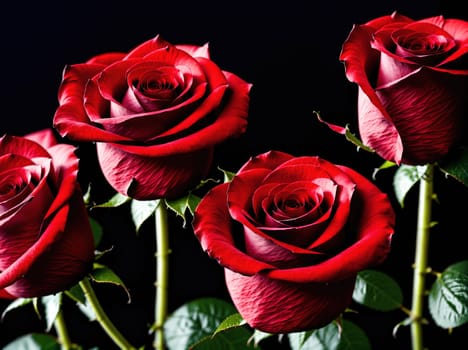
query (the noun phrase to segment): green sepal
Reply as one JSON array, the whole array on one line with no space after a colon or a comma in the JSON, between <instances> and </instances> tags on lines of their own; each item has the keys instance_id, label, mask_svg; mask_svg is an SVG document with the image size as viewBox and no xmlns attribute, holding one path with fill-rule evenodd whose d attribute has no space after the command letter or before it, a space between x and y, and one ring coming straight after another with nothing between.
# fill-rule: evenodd
<instances>
[{"instance_id":1,"label":"green sepal","mask_svg":"<svg viewBox=\"0 0 468 350\"><path fill-rule=\"evenodd\" d=\"M372 153L376 152L373 149L368 146L364 145L362 141L353 133L350 131L348 123L345 127L345 138L352 143L357 146L358 150L362 149L362 150Z\"/></svg>"},{"instance_id":2,"label":"green sepal","mask_svg":"<svg viewBox=\"0 0 468 350\"><path fill-rule=\"evenodd\" d=\"M20 298L13 300L3 311L1 317L2 322L7 313L18 308L23 307L32 303L33 303L33 298Z\"/></svg>"},{"instance_id":3,"label":"green sepal","mask_svg":"<svg viewBox=\"0 0 468 350\"><path fill-rule=\"evenodd\" d=\"M116 285L122 287L126 293L128 298L128 303L132 302L131 301L131 296L127 288L123 282L116 273L106 266L94 262L93 269L89 275L89 276L94 282L101 283L108 283Z\"/></svg>"},{"instance_id":4,"label":"green sepal","mask_svg":"<svg viewBox=\"0 0 468 350\"><path fill-rule=\"evenodd\" d=\"M314 113L318 120L322 123L326 124L331 130L340 134L344 135L346 139L358 147L358 151L360 149L373 153L375 153L375 152L371 147L364 145L362 141L354 134L351 132L349 128L349 124L348 124L344 127L324 121L321 117L319 112L317 111L312 112Z\"/></svg>"},{"instance_id":5,"label":"green sepal","mask_svg":"<svg viewBox=\"0 0 468 350\"><path fill-rule=\"evenodd\" d=\"M379 172L382 170L391 168L397 166L397 164L393 162L387 160L379 166L380 167L374 169L372 176L372 179L375 180L378 173Z\"/></svg>"},{"instance_id":6,"label":"green sepal","mask_svg":"<svg viewBox=\"0 0 468 350\"><path fill-rule=\"evenodd\" d=\"M201 200L201 198L195 195L191 192L182 197L178 198L174 200L169 200L165 199L165 205L183 219L183 227L185 227L187 222L186 214L188 210L191 215L193 215L195 210L197 206Z\"/></svg>"},{"instance_id":7,"label":"green sepal","mask_svg":"<svg viewBox=\"0 0 468 350\"><path fill-rule=\"evenodd\" d=\"M97 208L111 208L118 207L130 201L132 199L131 198L119 193L117 193L107 201L103 203L99 204L92 205L90 209Z\"/></svg>"},{"instance_id":8,"label":"green sepal","mask_svg":"<svg viewBox=\"0 0 468 350\"><path fill-rule=\"evenodd\" d=\"M86 302L86 298L82 289L79 285L80 284L76 284L75 286L64 292L66 296L73 300L77 303L85 304Z\"/></svg>"},{"instance_id":9,"label":"green sepal","mask_svg":"<svg viewBox=\"0 0 468 350\"><path fill-rule=\"evenodd\" d=\"M40 298L42 304L44 308L44 316L46 324L46 331L49 332L52 328L54 324L55 320L57 316L60 311L62 302L62 293L58 293L49 295Z\"/></svg>"},{"instance_id":10,"label":"green sepal","mask_svg":"<svg viewBox=\"0 0 468 350\"><path fill-rule=\"evenodd\" d=\"M393 182L393 186L396 197L401 207L404 207L404 202L406 196L413 186L421 180L426 172L426 166L414 166L402 164L397 170L394 175Z\"/></svg>"},{"instance_id":11,"label":"green sepal","mask_svg":"<svg viewBox=\"0 0 468 350\"><path fill-rule=\"evenodd\" d=\"M219 166L218 169L219 170L223 173L223 183L227 183L231 181L236 174L235 172L231 172L220 168Z\"/></svg>"},{"instance_id":12,"label":"green sepal","mask_svg":"<svg viewBox=\"0 0 468 350\"><path fill-rule=\"evenodd\" d=\"M132 199L130 205L130 211L132 220L135 226L136 233L138 233L141 227L146 220L153 215L158 205L160 205L160 200L138 200Z\"/></svg>"},{"instance_id":13,"label":"green sepal","mask_svg":"<svg viewBox=\"0 0 468 350\"><path fill-rule=\"evenodd\" d=\"M194 192L202 188L209 183L219 183L219 180L217 180L212 178L208 178L206 179L202 179L198 185L192 190L189 192Z\"/></svg>"},{"instance_id":14,"label":"green sepal","mask_svg":"<svg viewBox=\"0 0 468 350\"><path fill-rule=\"evenodd\" d=\"M103 250L95 250L94 255L94 260L96 261L98 260L106 254L112 251L113 249L113 247L109 247L111 248L101 251Z\"/></svg>"},{"instance_id":15,"label":"green sepal","mask_svg":"<svg viewBox=\"0 0 468 350\"><path fill-rule=\"evenodd\" d=\"M275 336L281 337L284 335L280 334L280 335L264 332L257 329L254 329L254 331L250 338L249 339L248 344L250 344L253 342L254 347L258 348L259 345L262 340Z\"/></svg>"},{"instance_id":16,"label":"green sepal","mask_svg":"<svg viewBox=\"0 0 468 350\"><path fill-rule=\"evenodd\" d=\"M392 334L396 339L398 330L403 326L409 326L415 321L412 317L408 317L406 318L395 325L392 331ZM427 324L427 320L423 318L421 321L422 321L422 324Z\"/></svg>"},{"instance_id":17,"label":"green sepal","mask_svg":"<svg viewBox=\"0 0 468 350\"><path fill-rule=\"evenodd\" d=\"M34 297L33 299L32 297L32 304L35 312L39 319L42 319L42 315L40 309L39 303L39 299L38 297Z\"/></svg>"},{"instance_id":18,"label":"green sepal","mask_svg":"<svg viewBox=\"0 0 468 350\"><path fill-rule=\"evenodd\" d=\"M88 207L92 205L91 194L91 184L88 184L88 186L86 192L83 193L83 201L86 207Z\"/></svg>"}]
</instances>

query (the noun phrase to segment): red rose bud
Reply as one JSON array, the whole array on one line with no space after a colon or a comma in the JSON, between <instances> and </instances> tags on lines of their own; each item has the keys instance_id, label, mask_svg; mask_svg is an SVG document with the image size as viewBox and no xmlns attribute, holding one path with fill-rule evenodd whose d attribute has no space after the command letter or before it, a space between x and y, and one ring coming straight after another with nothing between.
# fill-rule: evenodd
<instances>
[{"instance_id":1,"label":"red rose bud","mask_svg":"<svg viewBox=\"0 0 468 350\"><path fill-rule=\"evenodd\" d=\"M322 327L334 320L348 307L351 301L357 272L383 262L389 251L394 230L395 214L387 196L366 178L347 167L333 164L318 157L294 157L286 153L271 151L251 159L239 170L230 183L218 185L206 194L196 209L193 222L194 231L204 250L224 267L227 286L233 302L244 319L254 328L271 333L287 333Z\"/></svg>"},{"instance_id":2,"label":"red rose bud","mask_svg":"<svg viewBox=\"0 0 468 350\"><path fill-rule=\"evenodd\" d=\"M365 24L354 26L343 46L340 58L344 63L347 78L359 86L358 99L359 130L363 143L372 148L383 158L397 163L416 164L423 164L435 162L441 159L460 143L466 131L467 83L468 68L467 64L468 30L468 22L455 19L448 19L438 16L416 21L396 13L369 21Z\"/></svg>"},{"instance_id":3,"label":"red rose bud","mask_svg":"<svg viewBox=\"0 0 468 350\"><path fill-rule=\"evenodd\" d=\"M128 53L107 53L94 57L86 62L66 67L59 91L59 106L54 117L54 126L61 135L77 141L96 142L99 162L104 175L110 184L120 193L136 199L176 198L198 183L210 171L214 147L229 138L238 136L246 130L250 85L234 74L222 70L210 59L208 46L173 45L158 37L141 44Z\"/></svg>"},{"instance_id":4,"label":"red rose bud","mask_svg":"<svg viewBox=\"0 0 468 350\"><path fill-rule=\"evenodd\" d=\"M94 254L93 237L80 189L77 182L78 160L74 153L74 147L64 144L57 144L52 132L49 128L24 137L4 136L0 139L0 297L5 298L36 297L51 294L68 289L81 280L91 267Z\"/></svg>"}]
</instances>

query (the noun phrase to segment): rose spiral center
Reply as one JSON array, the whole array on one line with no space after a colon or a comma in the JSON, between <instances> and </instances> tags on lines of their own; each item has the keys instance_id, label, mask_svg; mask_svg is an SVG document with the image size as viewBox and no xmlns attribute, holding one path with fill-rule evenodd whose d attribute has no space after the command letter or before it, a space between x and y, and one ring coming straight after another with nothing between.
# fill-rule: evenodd
<instances>
[{"instance_id":1,"label":"rose spiral center","mask_svg":"<svg viewBox=\"0 0 468 350\"><path fill-rule=\"evenodd\" d=\"M13 169L9 171L2 174L2 180L0 183L0 213L4 212L12 208L22 201L32 190L34 188L34 184L30 173L24 169Z\"/></svg>"},{"instance_id":2,"label":"rose spiral center","mask_svg":"<svg viewBox=\"0 0 468 350\"><path fill-rule=\"evenodd\" d=\"M178 82L174 79L169 78L164 76L154 76L153 74L148 77L142 77L142 79L137 80L133 81L132 85L139 91L148 97L162 99L169 99L179 94L179 86Z\"/></svg>"},{"instance_id":3,"label":"rose spiral center","mask_svg":"<svg viewBox=\"0 0 468 350\"><path fill-rule=\"evenodd\" d=\"M451 53L455 49L457 45L454 39L446 32L442 29L434 25L426 23L419 23L397 30L392 33L392 39L396 46L396 52L397 54L412 60L416 63L421 64L428 64L433 65L439 63Z\"/></svg>"},{"instance_id":4,"label":"rose spiral center","mask_svg":"<svg viewBox=\"0 0 468 350\"><path fill-rule=\"evenodd\" d=\"M443 52L449 44L447 38L442 35L430 35L423 37L419 35L414 34L407 37L398 37L398 45L416 54L423 54L432 53Z\"/></svg>"}]
</instances>

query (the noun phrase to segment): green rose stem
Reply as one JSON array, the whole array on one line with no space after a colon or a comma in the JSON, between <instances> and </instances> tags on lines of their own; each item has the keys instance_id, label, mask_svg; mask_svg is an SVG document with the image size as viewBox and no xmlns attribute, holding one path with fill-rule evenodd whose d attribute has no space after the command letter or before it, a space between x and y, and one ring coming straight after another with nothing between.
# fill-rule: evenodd
<instances>
[{"instance_id":1,"label":"green rose stem","mask_svg":"<svg viewBox=\"0 0 468 350\"><path fill-rule=\"evenodd\" d=\"M415 260L413 276L412 315L413 320L411 324L412 350L423 350L423 333L422 329L423 321L423 310L425 294L425 278L428 268L427 263L428 257L429 237L429 233L431 225L431 208L433 197L433 176L434 168L432 164L427 164L424 174L420 180L419 191L418 217L417 224L417 232L415 252Z\"/></svg>"},{"instance_id":2,"label":"green rose stem","mask_svg":"<svg viewBox=\"0 0 468 350\"><path fill-rule=\"evenodd\" d=\"M54 322L54 326L58 336L61 347L64 350L68 350L72 348L72 343L69 336L62 310L59 310L56 317Z\"/></svg>"},{"instance_id":3,"label":"green rose stem","mask_svg":"<svg viewBox=\"0 0 468 350\"><path fill-rule=\"evenodd\" d=\"M162 350L164 349L164 337L163 326L167 316L168 294L168 257L169 253L167 209L164 203L160 202L157 207L155 213L156 243L157 250L156 255L156 263L157 273L155 285L156 289L155 298L155 325L154 323L155 336L153 345L155 349Z\"/></svg>"},{"instance_id":4,"label":"green rose stem","mask_svg":"<svg viewBox=\"0 0 468 350\"><path fill-rule=\"evenodd\" d=\"M78 283L83 291L90 305L95 313L97 320L108 335L120 349L125 350L135 350L136 348L131 345L122 335L116 328L107 315L100 304L94 291L88 278L86 277Z\"/></svg>"}]
</instances>

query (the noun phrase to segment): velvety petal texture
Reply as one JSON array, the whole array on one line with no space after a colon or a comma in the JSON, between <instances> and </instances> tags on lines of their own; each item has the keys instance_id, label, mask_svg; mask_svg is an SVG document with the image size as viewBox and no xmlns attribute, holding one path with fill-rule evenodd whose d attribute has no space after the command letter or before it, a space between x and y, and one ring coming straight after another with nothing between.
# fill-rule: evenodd
<instances>
[{"instance_id":1,"label":"velvety petal texture","mask_svg":"<svg viewBox=\"0 0 468 350\"><path fill-rule=\"evenodd\" d=\"M271 151L252 158L240 169L230 182L216 186L203 197L194 214L193 229L203 249L224 267L227 286L232 299L242 316L253 327L270 333L287 333L322 327L337 318L351 302L357 272L383 262L390 250L395 221L395 215L388 197L366 178L348 167L336 165L318 157L295 157L283 152Z\"/></svg>"},{"instance_id":2,"label":"velvety petal texture","mask_svg":"<svg viewBox=\"0 0 468 350\"><path fill-rule=\"evenodd\" d=\"M99 162L104 176L113 188L120 193L139 200L163 198L176 198L195 185L208 173L211 167L214 147L225 140L241 135L246 129L251 85L232 73L220 69L210 58L208 45L174 45L157 36L153 39L146 41L127 53L107 53L92 58L84 63L71 65L65 68L59 91L59 106L54 117L54 126L61 135L76 141L96 143Z\"/></svg>"},{"instance_id":3,"label":"velvety petal texture","mask_svg":"<svg viewBox=\"0 0 468 350\"><path fill-rule=\"evenodd\" d=\"M84 277L91 267L94 254L93 238L81 191L77 181L78 160L74 153L75 149L72 145L58 144L51 129L46 129L21 137L6 135L0 138L0 296L4 298L35 297L51 294L68 289Z\"/></svg>"},{"instance_id":4,"label":"velvety petal texture","mask_svg":"<svg viewBox=\"0 0 468 350\"><path fill-rule=\"evenodd\" d=\"M340 58L344 63L347 78L358 85L358 118L359 130L363 143L375 150L382 158L398 163L420 165L438 161L466 140L466 132L468 57L468 22L460 20L448 19L438 16L417 21L396 13L378 18L361 25L355 25L343 45Z\"/></svg>"}]
</instances>

